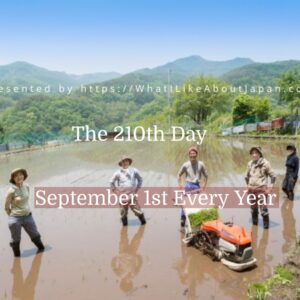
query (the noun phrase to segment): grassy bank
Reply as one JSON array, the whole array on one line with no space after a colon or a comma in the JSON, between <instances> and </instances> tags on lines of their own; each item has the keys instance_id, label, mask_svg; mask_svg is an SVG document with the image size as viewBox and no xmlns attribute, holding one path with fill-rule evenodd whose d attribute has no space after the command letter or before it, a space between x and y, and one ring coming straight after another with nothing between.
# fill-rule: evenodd
<instances>
[{"instance_id":1,"label":"grassy bank","mask_svg":"<svg viewBox=\"0 0 300 300\"><path fill-rule=\"evenodd\" d=\"M18 149L14 149L6 151L1 151L0 154L0 158L6 157L8 156L17 154L25 152L32 151L42 150L55 147L58 147L70 144L72 142L67 142L69 143L55 143L51 144L35 145L28 146Z\"/></svg>"},{"instance_id":2,"label":"grassy bank","mask_svg":"<svg viewBox=\"0 0 300 300\"><path fill-rule=\"evenodd\" d=\"M278 266L274 269L274 273L271 277L260 283L254 283L249 285L248 290L248 298L252 300L253 299L261 300L268 299L300 299L300 237L298 237L293 248L286 258L284 263Z\"/></svg>"}]
</instances>

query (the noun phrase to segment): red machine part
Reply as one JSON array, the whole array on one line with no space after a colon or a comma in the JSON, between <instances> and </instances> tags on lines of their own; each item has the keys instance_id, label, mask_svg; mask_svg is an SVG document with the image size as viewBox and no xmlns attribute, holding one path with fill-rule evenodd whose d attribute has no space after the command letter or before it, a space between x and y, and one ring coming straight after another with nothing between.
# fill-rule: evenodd
<instances>
[{"instance_id":1,"label":"red machine part","mask_svg":"<svg viewBox=\"0 0 300 300\"><path fill-rule=\"evenodd\" d=\"M207 232L214 232L220 236L221 238L237 245L245 245L251 243L252 239L251 240L251 235L247 233L244 227L237 226L236 224L228 225L224 224L221 220L216 220L212 221L204 222L201 226L201 230L203 230Z\"/></svg>"}]
</instances>

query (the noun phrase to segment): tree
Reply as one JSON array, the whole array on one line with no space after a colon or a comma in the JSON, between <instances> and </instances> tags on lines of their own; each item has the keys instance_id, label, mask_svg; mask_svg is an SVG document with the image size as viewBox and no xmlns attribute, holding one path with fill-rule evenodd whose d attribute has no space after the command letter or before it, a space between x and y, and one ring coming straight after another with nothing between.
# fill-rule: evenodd
<instances>
[{"instance_id":1,"label":"tree","mask_svg":"<svg viewBox=\"0 0 300 300\"><path fill-rule=\"evenodd\" d=\"M271 108L270 99L266 97L253 96L242 94L235 98L233 106L233 124L245 123L261 121L267 120L269 117Z\"/></svg>"},{"instance_id":2,"label":"tree","mask_svg":"<svg viewBox=\"0 0 300 300\"><path fill-rule=\"evenodd\" d=\"M294 69L284 73L278 81L280 89L280 101L283 102L288 103L292 111L296 108L296 109L300 107L300 75L298 70Z\"/></svg>"},{"instance_id":3,"label":"tree","mask_svg":"<svg viewBox=\"0 0 300 300\"><path fill-rule=\"evenodd\" d=\"M230 108L230 88L227 83L212 77L207 77L201 76L186 81L184 85L185 89L182 88L179 92L174 93L175 102L174 103L176 116L179 117L186 116L192 120L197 124L202 125L213 112L216 111L220 113L228 111Z\"/></svg>"}]
</instances>

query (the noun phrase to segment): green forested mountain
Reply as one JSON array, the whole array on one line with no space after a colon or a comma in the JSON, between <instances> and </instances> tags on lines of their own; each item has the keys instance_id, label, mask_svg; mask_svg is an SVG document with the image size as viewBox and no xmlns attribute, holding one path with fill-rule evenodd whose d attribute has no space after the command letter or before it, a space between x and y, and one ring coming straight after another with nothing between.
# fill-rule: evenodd
<instances>
[{"instance_id":1,"label":"green forested mountain","mask_svg":"<svg viewBox=\"0 0 300 300\"><path fill-rule=\"evenodd\" d=\"M207 60L199 56L188 56L190 57L181 58L176 60L154 68L148 68L142 69L126 74L119 78L109 81L108 84L131 84L135 83L142 84L166 84L168 81L168 72L170 69L170 79L172 84L181 84L183 81L192 76L206 75L219 76L236 68L254 63L251 59L245 58L237 58L226 61L213 61Z\"/></svg>"},{"instance_id":2,"label":"green forested mountain","mask_svg":"<svg viewBox=\"0 0 300 300\"><path fill-rule=\"evenodd\" d=\"M102 73L95 73L79 75L68 74L64 72L52 71L24 62L16 62L11 64L0 66L0 84L3 85L59 85L57 84L77 86L81 84L100 83L108 80L107 84L120 83L133 83L134 79L138 83L158 83L167 82L167 73L170 68L171 72L171 78L174 83L179 83L191 76L202 75L211 75L216 76L221 75L229 71L242 66L253 63L252 60L245 58L237 58L226 61L212 61L206 60L199 56L189 56L191 57L182 58L158 67L150 69L143 69L132 72L122 76L118 73L114 72ZM111 80L117 78L117 80Z\"/></svg>"},{"instance_id":3,"label":"green forested mountain","mask_svg":"<svg viewBox=\"0 0 300 300\"><path fill-rule=\"evenodd\" d=\"M114 78L118 77L121 75L115 72L101 73L88 74L78 75L68 74L64 72L53 71L30 64L26 62L15 62L10 64L0 66L0 85L8 85L12 86L19 85L38 85L42 86L51 85L57 86L58 84L67 85L77 86L81 84L85 84L95 82L100 82Z\"/></svg>"},{"instance_id":4,"label":"green forested mountain","mask_svg":"<svg viewBox=\"0 0 300 300\"><path fill-rule=\"evenodd\" d=\"M51 71L25 62L17 62L7 65L0 66L0 85L54 85L63 84L61 85L77 86L84 84L100 83L110 85L150 84L155 85L163 84L167 83L168 77L168 70L170 70L170 79L172 84L179 84L191 76L206 75L210 75L221 78L231 84L236 85L272 85L276 84L276 79L283 73L293 68L300 68L300 61L293 60L270 63L254 63L251 59L243 58L237 58L226 61L212 61L206 60L199 56L189 56L191 57L182 58L166 64L150 69L148 68L139 70L123 75L115 72L86 74L80 75L68 74L64 72Z\"/></svg>"},{"instance_id":5,"label":"green forested mountain","mask_svg":"<svg viewBox=\"0 0 300 300\"><path fill-rule=\"evenodd\" d=\"M8 96L0 95L0 142L24 140L34 142L55 137L60 134L69 133L71 126L88 124L92 127L110 129L117 125L126 125L130 124L150 126L154 124L167 125L169 116L172 115L173 121L187 125L190 121L188 115L174 115L176 95L171 95L171 105L169 106L166 92L156 92L155 86L162 86L167 83L169 69L171 70L170 81L171 85L192 81L188 78L202 74L207 75L214 71L214 76L222 79L225 84L241 85L245 84L252 85L272 85L286 71L296 68L300 69L300 61L287 61L271 63L253 63L246 59L236 59L225 62L210 62L196 56L192 56L152 69L143 69L100 83L91 84L92 87L99 86L114 87L114 92L100 93L91 92L83 93L78 89L69 96L56 94L52 95L17 96L19 101ZM68 84L73 85L74 80L80 81L89 79L93 82L99 74L85 75L79 79L60 72L53 72L24 63L17 63L8 69L0 66L0 86L10 78L10 84L20 84L27 82L31 84L54 83ZM226 109L225 115L215 112L207 118L208 122L215 124L213 128L219 128L219 124L223 124L224 118L230 122L231 104ZM215 82L208 77L198 82ZM146 91L148 85L154 87L153 92ZM205 103L209 106L209 100L204 97ZM136 90L142 86L144 87L144 91ZM271 103L276 108L276 100ZM280 108L278 116L281 116L282 108ZM229 103L233 103L233 94ZM222 73L231 68L230 72Z\"/></svg>"},{"instance_id":6,"label":"green forested mountain","mask_svg":"<svg viewBox=\"0 0 300 300\"><path fill-rule=\"evenodd\" d=\"M88 125L92 128L110 128L115 124L121 124L131 113L139 108L133 101L114 100L113 103L102 100L101 97L91 96L61 96L57 95L45 96L39 96L35 95L16 102L11 106L2 111L0 115L0 143L12 141L28 141L32 143L36 143L48 139L55 138L62 134L70 134L72 126L77 126Z\"/></svg>"},{"instance_id":7,"label":"green forested mountain","mask_svg":"<svg viewBox=\"0 0 300 300\"><path fill-rule=\"evenodd\" d=\"M146 69L135 71L147 75L157 75L162 73L166 73L170 69L172 73L177 74L183 77L188 77L200 75L206 75L219 76L234 69L247 65L254 63L251 59L245 58L236 58L231 60L223 61L211 61L195 55L179 59L174 61L152 69Z\"/></svg>"},{"instance_id":8,"label":"green forested mountain","mask_svg":"<svg viewBox=\"0 0 300 300\"><path fill-rule=\"evenodd\" d=\"M150 69L148 68L135 71L124 75L118 78L106 81L95 85L99 86L114 87L117 93L103 95L103 98L109 101L120 98L120 94L123 100L128 99L134 100L137 105L145 104L154 100L156 94L165 98L167 94L163 89L168 82L168 77L169 77L171 85L179 85L192 76L207 75L217 76L238 67L253 63L252 59L242 58L237 58L226 61L212 61L206 60L199 56L190 56Z\"/></svg>"},{"instance_id":9,"label":"green forested mountain","mask_svg":"<svg viewBox=\"0 0 300 300\"><path fill-rule=\"evenodd\" d=\"M231 84L235 86L246 85L250 85L273 86L277 85L277 79L284 73L291 69L296 68L300 70L300 61L294 60L289 60L287 61L280 61L272 63L255 63L238 68L230 71L222 75L221 78Z\"/></svg>"}]
</instances>

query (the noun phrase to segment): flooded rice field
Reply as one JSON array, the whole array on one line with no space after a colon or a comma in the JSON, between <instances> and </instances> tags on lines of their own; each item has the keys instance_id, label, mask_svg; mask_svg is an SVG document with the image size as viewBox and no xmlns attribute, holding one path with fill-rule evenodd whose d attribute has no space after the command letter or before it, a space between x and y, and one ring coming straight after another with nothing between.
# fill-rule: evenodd
<instances>
[{"instance_id":1,"label":"flooded rice field","mask_svg":"<svg viewBox=\"0 0 300 300\"><path fill-rule=\"evenodd\" d=\"M33 208L33 214L47 248L45 252L37 254L34 246L27 235L23 231L21 245L22 257L15 259L9 246L10 236L7 224L7 217L4 211L4 202L10 171L17 166L25 167L29 173L28 182L32 188L36 186L98 186L105 187L113 173L118 167L117 163L122 153L130 154L134 161L134 166L140 170L144 180L144 186L176 186L176 175L182 163L188 159L187 152L189 144L172 142L152 143L125 143L107 142L105 143L82 143L24 153L0 158L0 190L2 202L2 208L0 212L0 299L173 299L245 299L248 283L260 281L270 275L273 267L282 261L299 230L300 225L296 218L300 211L300 191L298 183L294 203L288 200L281 194L279 208L270 209L270 229L264 231L261 218L259 226L252 228L249 208L224 209L221 213L223 220L231 220L240 225L244 225L248 231L252 230L254 254L258 261L257 268L239 273L230 270L220 263L213 261L198 250L183 244L180 229L180 210L176 208L158 208L144 209L147 221L146 226L140 226L137 218L129 211L129 226L122 228L117 208L103 209L88 208L60 209ZM207 138L201 147L199 159L205 161L209 174L208 186L244 186L244 180L246 165L249 159L249 149L258 140L216 139ZM277 175L277 186L280 187L285 172L286 142L280 141L262 141L260 145Z\"/></svg>"}]
</instances>

